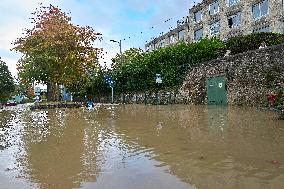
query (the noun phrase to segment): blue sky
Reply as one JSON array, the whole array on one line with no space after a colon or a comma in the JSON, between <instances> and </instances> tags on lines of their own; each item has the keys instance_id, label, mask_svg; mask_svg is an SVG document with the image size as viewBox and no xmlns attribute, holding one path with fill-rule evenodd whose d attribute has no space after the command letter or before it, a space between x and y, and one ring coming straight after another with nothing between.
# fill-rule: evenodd
<instances>
[{"instance_id":1,"label":"blue sky","mask_svg":"<svg viewBox=\"0 0 284 189\"><path fill-rule=\"evenodd\" d=\"M132 47L142 48L144 51L144 45L150 38L158 36L162 32L167 32L170 27L174 27L177 20L188 15L188 9L193 6L194 1L184 0L103 0L1 0L0 5L0 56L2 60L6 62L10 70L15 77L16 73L16 65L17 61L21 56L21 54L9 51L13 47L11 44L16 38L21 36L24 28L31 28L32 26L29 22L30 13L34 11L42 3L46 5L52 4L59 7L66 12L71 12L72 23L84 26L88 25L94 28L95 31L102 33L103 40L95 43L96 47L103 48L105 53L103 57L100 61L101 63L106 62L109 64L112 57L119 52L119 47L117 43L110 42L110 39L117 40L122 40L122 49L123 51ZM169 18L173 19L165 23ZM194 2L200 2L200 0Z\"/></svg>"}]
</instances>

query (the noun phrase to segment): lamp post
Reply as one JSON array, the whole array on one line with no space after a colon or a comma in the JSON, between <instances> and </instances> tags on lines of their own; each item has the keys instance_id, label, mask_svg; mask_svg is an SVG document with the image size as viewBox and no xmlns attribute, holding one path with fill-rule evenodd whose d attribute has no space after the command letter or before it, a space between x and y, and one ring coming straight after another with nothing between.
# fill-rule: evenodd
<instances>
[{"instance_id":1,"label":"lamp post","mask_svg":"<svg viewBox=\"0 0 284 189\"><path fill-rule=\"evenodd\" d=\"M120 55L122 55L121 42L121 40L117 41L115 40L111 40L109 41L119 43L120 51Z\"/></svg>"},{"instance_id":2,"label":"lamp post","mask_svg":"<svg viewBox=\"0 0 284 189\"><path fill-rule=\"evenodd\" d=\"M121 40L118 41L110 39L112 40L109 41L114 42L119 44L120 52L120 64L122 64L122 51ZM123 103L125 103L124 93L123 94ZM122 89L124 92L123 87L124 88L122 85ZM123 86L123 83L122 84Z\"/></svg>"}]
</instances>

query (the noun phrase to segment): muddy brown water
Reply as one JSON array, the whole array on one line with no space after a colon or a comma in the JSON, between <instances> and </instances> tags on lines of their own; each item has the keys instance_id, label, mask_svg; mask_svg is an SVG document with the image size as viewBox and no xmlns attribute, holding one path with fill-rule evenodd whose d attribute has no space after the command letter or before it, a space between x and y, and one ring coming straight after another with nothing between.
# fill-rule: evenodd
<instances>
[{"instance_id":1,"label":"muddy brown water","mask_svg":"<svg viewBox=\"0 0 284 189\"><path fill-rule=\"evenodd\" d=\"M159 188L168 189L247 189L277 189L284 188L284 121L278 120L276 112L260 111L254 108L179 105L167 106L134 105L102 106L90 111L83 108L75 109L63 109L31 111L24 105L0 110L0 188L7 189L37 188L48 189L67 189L71 188L102 189L155 189Z\"/></svg>"}]
</instances>

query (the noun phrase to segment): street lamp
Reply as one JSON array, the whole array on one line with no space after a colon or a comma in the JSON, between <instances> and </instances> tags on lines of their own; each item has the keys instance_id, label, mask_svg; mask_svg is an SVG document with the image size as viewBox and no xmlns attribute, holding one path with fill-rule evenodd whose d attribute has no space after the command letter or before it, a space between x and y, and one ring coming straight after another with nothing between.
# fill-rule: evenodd
<instances>
[{"instance_id":1,"label":"street lamp","mask_svg":"<svg viewBox=\"0 0 284 189\"><path fill-rule=\"evenodd\" d=\"M120 51L120 56L122 53L121 44L121 40L117 41L115 40L111 40L109 41L119 43Z\"/></svg>"},{"instance_id":2,"label":"street lamp","mask_svg":"<svg viewBox=\"0 0 284 189\"><path fill-rule=\"evenodd\" d=\"M122 65L122 53L121 40L118 41L114 40L109 40L112 42L119 43L120 51L120 62Z\"/></svg>"},{"instance_id":3,"label":"street lamp","mask_svg":"<svg viewBox=\"0 0 284 189\"><path fill-rule=\"evenodd\" d=\"M122 53L121 40L118 41L114 40L111 39L110 41L112 42L119 43L120 51L120 63L122 66ZM124 94L123 92L123 103L125 103ZM122 88L123 90L123 85Z\"/></svg>"}]
</instances>

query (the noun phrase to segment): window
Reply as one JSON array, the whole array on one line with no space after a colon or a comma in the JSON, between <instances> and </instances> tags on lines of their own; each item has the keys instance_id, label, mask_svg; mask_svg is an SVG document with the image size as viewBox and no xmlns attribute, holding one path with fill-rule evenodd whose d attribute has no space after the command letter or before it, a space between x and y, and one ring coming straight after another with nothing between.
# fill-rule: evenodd
<instances>
[{"instance_id":1,"label":"window","mask_svg":"<svg viewBox=\"0 0 284 189\"><path fill-rule=\"evenodd\" d=\"M194 40L200 40L203 36L203 28L199 29L195 31L194 32Z\"/></svg>"},{"instance_id":2,"label":"window","mask_svg":"<svg viewBox=\"0 0 284 189\"><path fill-rule=\"evenodd\" d=\"M200 10L194 13L194 21L196 22L200 22L202 19L202 11Z\"/></svg>"},{"instance_id":3,"label":"window","mask_svg":"<svg viewBox=\"0 0 284 189\"><path fill-rule=\"evenodd\" d=\"M185 35L185 31L183 30L182 30L178 32L178 40L184 40Z\"/></svg>"},{"instance_id":4,"label":"window","mask_svg":"<svg viewBox=\"0 0 284 189\"><path fill-rule=\"evenodd\" d=\"M240 1L238 0L228 0L228 5L230 6L234 5Z\"/></svg>"},{"instance_id":5,"label":"window","mask_svg":"<svg viewBox=\"0 0 284 189\"><path fill-rule=\"evenodd\" d=\"M150 51L154 49L154 45L152 44L150 44L146 47L146 51Z\"/></svg>"},{"instance_id":6,"label":"window","mask_svg":"<svg viewBox=\"0 0 284 189\"><path fill-rule=\"evenodd\" d=\"M162 39L155 44L155 49L161 48L165 46L165 39Z\"/></svg>"},{"instance_id":7,"label":"window","mask_svg":"<svg viewBox=\"0 0 284 189\"><path fill-rule=\"evenodd\" d=\"M212 15L213 15L219 12L219 3L220 2L216 1L210 4L209 5L209 14Z\"/></svg>"},{"instance_id":8,"label":"window","mask_svg":"<svg viewBox=\"0 0 284 189\"><path fill-rule=\"evenodd\" d=\"M255 19L259 18L268 14L269 7L268 4L268 0L265 0L252 6L252 11L253 19Z\"/></svg>"},{"instance_id":9,"label":"window","mask_svg":"<svg viewBox=\"0 0 284 189\"><path fill-rule=\"evenodd\" d=\"M158 44L156 43L154 43L154 50L158 48Z\"/></svg>"},{"instance_id":10,"label":"window","mask_svg":"<svg viewBox=\"0 0 284 189\"><path fill-rule=\"evenodd\" d=\"M239 26L241 23L241 12L237 12L237 13L228 17L228 22L229 28L233 28Z\"/></svg>"},{"instance_id":11,"label":"window","mask_svg":"<svg viewBox=\"0 0 284 189\"><path fill-rule=\"evenodd\" d=\"M270 27L268 26L264 26L266 27L261 27L253 30L253 33L266 32L270 32Z\"/></svg>"},{"instance_id":12,"label":"window","mask_svg":"<svg viewBox=\"0 0 284 189\"><path fill-rule=\"evenodd\" d=\"M216 22L211 24L210 27L210 35L215 35L219 33L220 31L220 21L218 21Z\"/></svg>"},{"instance_id":13,"label":"window","mask_svg":"<svg viewBox=\"0 0 284 189\"><path fill-rule=\"evenodd\" d=\"M154 45L152 44L150 44L146 49L146 51L150 51L154 49Z\"/></svg>"},{"instance_id":14,"label":"window","mask_svg":"<svg viewBox=\"0 0 284 189\"><path fill-rule=\"evenodd\" d=\"M160 47L164 47L165 45L165 39L162 39L160 42Z\"/></svg>"},{"instance_id":15,"label":"window","mask_svg":"<svg viewBox=\"0 0 284 189\"><path fill-rule=\"evenodd\" d=\"M169 37L169 43L174 43L175 41L175 37L176 36L172 35L170 36Z\"/></svg>"},{"instance_id":16,"label":"window","mask_svg":"<svg viewBox=\"0 0 284 189\"><path fill-rule=\"evenodd\" d=\"M284 21L282 21L282 34L284 34Z\"/></svg>"},{"instance_id":17,"label":"window","mask_svg":"<svg viewBox=\"0 0 284 189\"><path fill-rule=\"evenodd\" d=\"M146 46L146 50L147 52L150 51L150 46Z\"/></svg>"}]
</instances>

